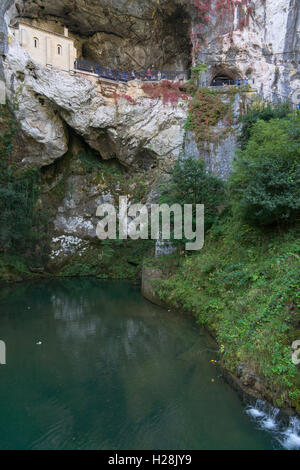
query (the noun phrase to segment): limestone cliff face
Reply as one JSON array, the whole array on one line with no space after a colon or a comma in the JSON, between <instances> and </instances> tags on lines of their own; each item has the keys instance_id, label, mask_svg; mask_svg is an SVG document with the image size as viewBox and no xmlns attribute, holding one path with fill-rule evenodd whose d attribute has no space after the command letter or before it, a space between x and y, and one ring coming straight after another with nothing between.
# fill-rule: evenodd
<instances>
[{"instance_id":1,"label":"limestone cliff face","mask_svg":"<svg viewBox=\"0 0 300 470\"><path fill-rule=\"evenodd\" d=\"M60 33L62 25L69 26L72 35L77 39L77 46L86 59L100 61L105 66L130 70L140 68L144 69L153 66L166 69L179 69L186 68L190 61L189 52L190 48L189 39L189 23L186 12L175 2L171 5L166 5L165 1L149 0L65 0L61 1L51 0L42 0L38 2L34 0L23 0L11 2L12 6L8 12L8 17L17 19L22 18L36 25L45 26Z\"/></svg>"},{"instance_id":2,"label":"limestone cliff face","mask_svg":"<svg viewBox=\"0 0 300 470\"><path fill-rule=\"evenodd\" d=\"M10 22L21 18L35 25L61 32L63 25L70 27L70 35L76 39L79 56L99 62L104 65L129 70L151 68L188 69L192 55L193 64L206 63L209 68L200 81L208 86L216 75L226 75L230 78L246 79L262 98L270 100L290 99L293 93L300 85L300 5L298 0L230 0L226 1L204 0L191 6L189 0L92 0L63 0L59 2L52 0L2 0L0 7L0 54L6 57L5 79L9 97L18 101L19 106L18 115L25 138L28 155L24 156L24 162L33 161L45 166L64 155L68 147L68 126L82 136L88 144L104 158L117 158L128 167L143 167L169 156L177 158L183 139L182 124L185 118L184 111L164 108L157 102L151 109L142 99L134 109L127 100L119 100L117 111L111 101L98 97L94 85L88 81L31 65L28 56L12 44L8 52L8 39L7 28ZM234 139L229 135L225 143L213 148L208 144L206 148L206 158L212 169L223 164L218 174L226 177L230 169L231 155ZM0 57L0 75L4 76L3 61Z\"/></svg>"},{"instance_id":3,"label":"limestone cliff face","mask_svg":"<svg viewBox=\"0 0 300 470\"><path fill-rule=\"evenodd\" d=\"M34 24L60 32L64 24L70 28L70 33L77 41L79 56L101 62L101 64L128 70L150 67L175 69L189 67L191 43L194 64L206 63L209 69L202 77L202 83L208 86L217 74L227 75L231 78L247 78L252 86L263 98L271 100L288 99L300 84L300 10L299 0L230 0L226 1L204 0L198 3L203 8L192 6L188 0L92 0L63 0L59 2L52 0L2 0L0 7L0 53L7 58L5 77L9 98L18 100L19 106L18 116L26 139L29 156L25 156L25 161L39 159L42 165L49 164L66 153L68 144L67 125L80 134L91 147L99 152L103 158L117 158L127 166L144 166L138 159L150 161L171 155L175 158L179 153L183 135L180 129L185 116L183 111L163 108L159 103L149 109L149 103L141 102L133 108L127 100L120 100L117 113L110 101L96 96L95 86L88 81L31 65L28 57L12 43L7 56L8 46L7 26L10 22L21 18ZM228 138L224 148L227 154L234 142ZM217 151L217 160L222 160L220 153L224 151L222 145ZM4 75L3 62L0 58L0 74ZM210 160L214 158L213 149L208 156ZM225 166L230 164L230 159L226 158ZM209 165L214 168L214 161Z\"/></svg>"},{"instance_id":4,"label":"limestone cliff face","mask_svg":"<svg viewBox=\"0 0 300 470\"><path fill-rule=\"evenodd\" d=\"M8 24L18 19L24 19L32 24L61 32L64 25L69 27L71 37L75 38L80 57L97 61L104 65L130 71L149 67L174 70L186 69L192 64L206 63L209 68L200 80L208 86L216 75L226 75L230 78L248 78L249 82L262 98L273 100L289 98L300 85L300 35L300 8L298 0L266 0L226 1L227 8L222 8L222 1L209 0L198 3L210 5L205 11L191 6L187 0L40 0L0 0L0 78L5 80L8 98L16 107L16 116L20 124L24 145L20 160L24 165L31 164L44 168L45 173L60 170L60 164L70 152L73 136L81 140L81 145L93 151L98 161L118 162L132 175L146 175L147 194L153 194L157 178L182 152L185 137L184 126L187 116L187 105L182 101L176 107L165 106L158 100L151 100L133 86L110 88L78 74L73 75L37 65L13 39L8 37ZM111 199L113 190L118 194L118 187L108 188L87 180L75 167L70 175L65 175L64 187L67 192L57 204L54 225L55 234L61 236L95 237L94 218L97 202ZM186 153L204 157L209 167L221 177L226 178L230 172L231 162L234 156L235 136L231 134L213 146L209 141L198 150L193 135L189 134L185 145ZM52 191L62 178L59 173L54 175L48 190ZM76 187L76 196L70 197L70 188ZM240 103L235 102L236 114ZM218 123L221 130L224 123Z\"/></svg>"},{"instance_id":5,"label":"limestone cliff face","mask_svg":"<svg viewBox=\"0 0 300 470\"><path fill-rule=\"evenodd\" d=\"M178 158L182 145L184 132L183 128L186 117L185 106L164 106L160 100L154 102L145 96L138 96L139 90L133 85L120 90L111 85L111 91L107 86L104 90L95 81L79 76L39 66L33 63L28 55L16 41L12 41L5 62L5 72L8 97L16 106L16 114L27 142L23 162L42 166L49 165L68 151L68 127L81 136L90 147L99 153L99 158L119 160L124 166L135 169L147 169L158 166L164 166L168 159ZM136 98L129 99L132 89Z\"/></svg>"},{"instance_id":6,"label":"limestone cliff face","mask_svg":"<svg viewBox=\"0 0 300 470\"><path fill-rule=\"evenodd\" d=\"M96 211L99 204L105 202L118 203L118 195L127 195L130 202L138 197L145 202L155 194L156 182L163 172L181 153L184 137L184 125L187 116L186 105L183 101L176 107L163 105L161 101L148 98L136 84L127 86L99 83L97 79L79 74L73 74L40 66L32 61L26 52L12 36L8 37L7 28L9 22L18 17L34 17L35 2L26 2L26 10L22 10L12 2L6 2L6 15L1 27L7 42L3 48L4 59L2 64L8 99L13 105L22 135L23 145L18 164L42 167L45 180L41 202L46 209L50 208L53 215L51 263L55 264L57 260L64 263L70 255L77 256L77 262L83 263L93 256L97 222ZM59 2L44 2L48 5L38 23L59 33L63 23L69 26L79 21L80 31L73 29L76 38L83 44L85 31L91 21L96 21L89 1L85 6L80 4L73 20L66 21L66 10L61 11ZM101 34L109 34L111 28L118 34L126 35L131 27L135 36L142 27L146 29L145 22L153 11L139 6L139 2L127 4L127 14L117 18L121 11L112 14L111 25L102 9L98 16L106 18L107 28L100 22ZM92 153L94 158L92 170L80 161L79 155ZM122 166L120 172L109 171L109 164ZM53 22L48 22L49 15L57 15L57 30ZM108 171L104 171L97 165L107 161ZM137 29L132 28L135 22Z\"/></svg>"},{"instance_id":7,"label":"limestone cliff face","mask_svg":"<svg viewBox=\"0 0 300 470\"><path fill-rule=\"evenodd\" d=\"M85 255L90 256L91 245L85 240L95 241L97 224L96 211L99 204L108 202L118 205L118 196L125 195L131 202L138 197L145 202L154 193L157 180L181 153L184 139L184 126L187 116L186 103L180 102L176 107L163 105L161 100L150 100L135 83L128 86L101 83L95 78L46 68L34 63L18 42L12 39L4 63L8 99L14 106L14 113L19 122L23 138L22 158L18 161L23 166L32 165L43 168L46 183L43 189L42 203L45 208L50 206L53 213L53 262L77 253L80 263L85 262ZM91 168L80 160L80 154L92 154L93 159ZM111 164L122 169L116 174L109 170ZM107 171L102 171L99 165L107 163Z\"/></svg>"},{"instance_id":8,"label":"limestone cliff face","mask_svg":"<svg viewBox=\"0 0 300 470\"><path fill-rule=\"evenodd\" d=\"M226 73L233 78L237 76L250 79L249 81L263 98L271 101L289 99L293 91L300 86L300 0L246 0L242 2L223 2L225 6L212 8L207 21L203 23L199 17L194 17L192 37L194 45L194 62L208 63L209 67L206 78L208 82L218 73Z\"/></svg>"},{"instance_id":9,"label":"limestone cliff face","mask_svg":"<svg viewBox=\"0 0 300 470\"><path fill-rule=\"evenodd\" d=\"M287 98L295 87L299 87L300 9L299 0L202 0L194 3L186 0L62 0L58 2L54 0L2 0L1 10L6 13L6 22L12 19L24 18L33 24L51 27L51 29L60 32L63 25L69 26L72 37L77 38L79 54L92 60L100 61L103 65L130 70L151 67L155 68L174 69L189 68L191 48L194 62L208 63L209 69L204 81L209 82L216 74L225 72L232 76L248 77L262 96L270 99ZM0 33L6 29L0 18Z\"/></svg>"}]
</instances>

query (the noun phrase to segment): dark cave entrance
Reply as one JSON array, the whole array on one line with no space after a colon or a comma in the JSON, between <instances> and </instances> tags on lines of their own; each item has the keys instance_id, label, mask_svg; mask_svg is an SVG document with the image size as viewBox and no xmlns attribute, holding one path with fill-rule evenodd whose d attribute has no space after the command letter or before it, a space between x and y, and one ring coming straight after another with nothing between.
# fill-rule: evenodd
<instances>
[{"instance_id":1,"label":"dark cave entrance","mask_svg":"<svg viewBox=\"0 0 300 470\"><path fill-rule=\"evenodd\" d=\"M229 75L224 73L220 73L214 77L211 83L211 86L215 86L216 87L220 86L233 85L237 85L240 79L236 76L237 77L231 76Z\"/></svg>"},{"instance_id":2,"label":"dark cave entrance","mask_svg":"<svg viewBox=\"0 0 300 470\"><path fill-rule=\"evenodd\" d=\"M172 13L168 15L165 12L162 18L162 29L163 33L162 42L163 47L162 51L164 55L164 63L158 63L159 68L164 68L167 70L176 70L189 71L192 65L192 55L191 57L192 46L190 37L191 27L191 18L182 6L177 6Z\"/></svg>"},{"instance_id":3,"label":"dark cave entrance","mask_svg":"<svg viewBox=\"0 0 300 470\"><path fill-rule=\"evenodd\" d=\"M84 8L71 8L69 0L62 0L58 2L50 2L46 0L19 0L20 6L18 12L18 19L23 18L30 22L34 21L37 26L56 32L61 32L64 25L69 28L70 36L75 39L79 59L83 59L110 69L128 73L149 70L172 71L188 71L191 66L191 50L192 46L190 38L192 18L189 13L189 9L179 0L167 0L163 2L153 2L150 6L140 5L140 0L133 0L129 2L123 2L117 7L113 1L99 0L92 2L83 2ZM111 8L107 7L111 3Z\"/></svg>"},{"instance_id":4,"label":"dark cave entrance","mask_svg":"<svg viewBox=\"0 0 300 470\"><path fill-rule=\"evenodd\" d=\"M81 58L88 61L99 64L104 67L128 73L150 70L155 71L189 71L192 65L191 54L192 45L190 40L191 18L183 7L173 5L158 9L155 16L150 21L141 23L143 32L138 34L130 24L124 24L124 30L121 35L116 31L97 31L83 40Z\"/></svg>"},{"instance_id":5,"label":"dark cave entrance","mask_svg":"<svg viewBox=\"0 0 300 470\"><path fill-rule=\"evenodd\" d=\"M227 64L217 64L213 66L210 72L211 76L211 81L210 86L215 87L219 87L231 85L241 85L242 83L241 73L238 69L234 67L230 68L225 65Z\"/></svg>"}]
</instances>

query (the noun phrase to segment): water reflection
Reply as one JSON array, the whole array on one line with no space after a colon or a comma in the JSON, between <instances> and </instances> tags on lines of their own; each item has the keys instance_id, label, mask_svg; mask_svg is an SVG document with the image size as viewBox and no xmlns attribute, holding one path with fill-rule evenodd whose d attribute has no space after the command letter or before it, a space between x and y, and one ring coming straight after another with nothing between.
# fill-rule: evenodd
<instances>
[{"instance_id":1,"label":"water reflection","mask_svg":"<svg viewBox=\"0 0 300 470\"><path fill-rule=\"evenodd\" d=\"M197 328L192 319L156 307L142 298L138 288L126 283L105 283L92 279L79 279L23 285L0 290L0 336L7 342L9 366L0 369L1 386L0 393L0 448L65 449L258 449L268 449L277 445L271 436L256 428L244 411L236 395L222 380L219 370L212 361L217 358L212 340Z\"/></svg>"}]
</instances>

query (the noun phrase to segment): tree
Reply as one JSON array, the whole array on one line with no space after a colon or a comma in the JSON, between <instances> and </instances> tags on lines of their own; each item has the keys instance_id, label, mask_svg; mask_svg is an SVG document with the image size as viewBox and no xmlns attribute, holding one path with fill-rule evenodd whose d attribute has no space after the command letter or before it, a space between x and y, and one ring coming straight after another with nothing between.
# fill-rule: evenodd
<instances>
[{"instance_id":1,"label":"tree","mask_svg":"<svg viewBox=\"0 0 300 470\"><path fill-rule=\"evenodd\" d=\"M260 120L252 127L249 140L244 150L238 151L238 157L234 164L234 170L231 176L230 185L234 210L247 222L253 225L264 226L279 224L293 223L299 214L300 208L300 115L291 115L285 119L272 119L268 122Z\"/></svg>"},{"instance_id":2,"label":"tree","mask_svg":"<svg viewBox=\"0 0 300 470\"><path fill-rule=\"evenodd\" d=\"M248 113L243 116L241 120L242 124L242 129L241 134L239 137L239 142L242 149L245 149L251 135L251 131L254 124L260 120L269 121L273 119L281 119L286 118L290 115L291 111L291 107L289 103L280 104L274 105L269 104L261 106L254 106Z\"/></svg>"},{"instance_id":3,"label":"tree","mask_svg":"<svg viewBox=\"0 0 300 470\"><path fill-rule=\"evenodd\" d=\"M196 210L196 204L205 204L205 230L208 230L212 225L218 214L218 210L219 206L223 205L225 197L224 184L221 180L210 174L206 170L204 161L191 157L178 160L172 170L170 180L163 184L159 203L171 205L178 203L182 206L185 204L191 204L194 206L193 215L195 222Z\"/></svg>"},{"instance_id":4,"label":"tree","mask_svg":"<svg viewBox=\"0 0 300 470\"><path fill-rule=\"evenodd\" d=\"M12 112L3 105L0 109L0 116L4 130L0 136L0 251L4 251L7 254L20 254L32 257L36 246L43 238L43 244L46 243L44 234L47 218L47 214L39 212L37 206L39 194L39 187L40 173L38 169L34 168L21 169L16 163L11 163L14 138L17 131L16 123Z\"/></svg>"}]
</instances>

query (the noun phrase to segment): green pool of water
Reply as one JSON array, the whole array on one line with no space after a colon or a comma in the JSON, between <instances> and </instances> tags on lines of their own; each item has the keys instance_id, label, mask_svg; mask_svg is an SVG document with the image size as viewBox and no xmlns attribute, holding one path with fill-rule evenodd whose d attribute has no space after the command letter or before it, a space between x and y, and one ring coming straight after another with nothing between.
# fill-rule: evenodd
<instances>
[{"instance_id":1,"label":"green pool of water","mask_svg":"<svg viewBox=\"0 0 300 470\"><path fill-rule=\"evenodd\" d=\"M176 449L271 449L277 446L271 435L257 428L249 418L236 394L222 379L217 365L211 362L217 358L214 344L209 337L196 326L193 319L155 306L143 299L138 288L126 283L103 282L91 278L23 284L0 288L0 339L6 342L8 364L0 366L0 449L105 449L109 450Z\"/></svg>"}]
</instances>

